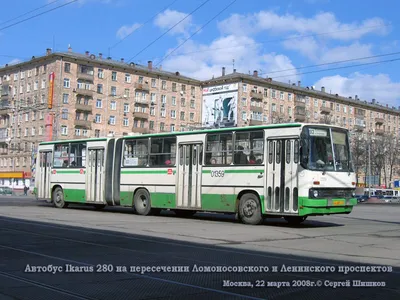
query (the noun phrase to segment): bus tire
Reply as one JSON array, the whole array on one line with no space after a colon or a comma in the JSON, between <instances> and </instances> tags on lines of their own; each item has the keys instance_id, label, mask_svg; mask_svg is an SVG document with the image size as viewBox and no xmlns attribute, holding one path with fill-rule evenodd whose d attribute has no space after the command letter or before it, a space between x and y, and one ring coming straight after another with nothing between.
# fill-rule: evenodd
<instances>
[{"instance_id":1,"label":"bus tire","mask_svg":"<svg viewBox=\"0 0 400 300\"><path fill-rule=\"evenodd\" d=\"M63 191L61 187L56 187L53 192L53 195L52 195L54 206L57 208L66 208L68 205L69 204L64 201L64 195Z\"/></svg>"},{"instance_id":2,"label":"bus tire","mask_svg":"<svg viewBox=\"0 0 400 300\"><path fill-rule=\"evenodd\" d=\"M140 215L145 215L143 216L151 215L152 213L151 202L150 195L148 191L144 189L141 189L137 190L134 196L134 208L136 212Z\"/></svg>"},{"instance_id":3,"label":"bus tire","mask_svg":"<svg viewBox=\"0 0 400 300\"><path fill-rule=\"evenodd\" d=\"M239 204L239 217L241 221L245 224L254 225L258 225L262 223L263 219L261 211L261 207L260 202L258 198L255 194L251 193L245 193L241 198Z\"/></svg>"},{"instance_id":4,"label":"bus tire","mask_svg":"<svg viewBox=\"0 0 400 300\"><path fill-rule=\"evenodd\" d=\"M307 218L307 216L288 216L283 218L291 225L298 225L305 221Z\"/></svg>"}]
</instances>

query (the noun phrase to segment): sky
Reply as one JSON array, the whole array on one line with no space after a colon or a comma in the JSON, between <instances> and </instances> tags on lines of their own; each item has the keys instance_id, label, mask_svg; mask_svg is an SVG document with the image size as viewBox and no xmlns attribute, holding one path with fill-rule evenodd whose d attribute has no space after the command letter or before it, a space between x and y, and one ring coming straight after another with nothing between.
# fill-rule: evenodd
<instances>
[{"instance_id":1,"label":"sky","mask_svg":"<svg viewBox=\"0 0 400 300\"><path fill-rule=\"evenodd\" d=\"M57 51L67 51L69 44L74 52L100 54L128 62L144 64L151 60L154 66L202 80L220 76L222 67L226 67L226 73L231 73L235 69L239 72L252 74L255 69L261 77L269 77L277 81L295 83L301 81L301 86L314 86L317 90L324 86L327 92L348 97L357 95L360 99L370 101L374 99L383 105L400 106L400 64L399 23L397 12L400 8L400 2L395 0L382 0L375 4L371 1L351 0L155 0L76 0L71 4L67 4L73 0L15 0L2 3L2 12L9 12L0 16L0 65L26 60L34 56L44 55L47 47Z\"/></svg>"}]
</instances>

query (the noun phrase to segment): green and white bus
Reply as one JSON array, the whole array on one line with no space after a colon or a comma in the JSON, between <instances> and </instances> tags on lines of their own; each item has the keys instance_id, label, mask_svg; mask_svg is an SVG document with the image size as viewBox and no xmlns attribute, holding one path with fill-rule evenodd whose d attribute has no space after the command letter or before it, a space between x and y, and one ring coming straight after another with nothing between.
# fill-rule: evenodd
<instances>
[{"instance_id":1,"label":"green and white bus","mask_svg":"<svg viewBox=\"0 0 400 300\"><path fill-rule=\"evenodd\" d=\"M357 203L355 196L355 174L352 165L348 130L337 126L313 124L288 123L271 125L125 136L118 138L101 138L53 141L40 143L38 150L35 186L37 197L54 203L57 208L67 207L69 203L80 203L101 208L108 206L121 206L134 208L136 213L142 215L156 214L163 210L171 210L182 216L189 216L199 212L217 212L236 215L244 224L260 224L265 217L283 218L290 223L299 224L309 216L336 214L349 214Z\"/></svg>"}]
</instances>

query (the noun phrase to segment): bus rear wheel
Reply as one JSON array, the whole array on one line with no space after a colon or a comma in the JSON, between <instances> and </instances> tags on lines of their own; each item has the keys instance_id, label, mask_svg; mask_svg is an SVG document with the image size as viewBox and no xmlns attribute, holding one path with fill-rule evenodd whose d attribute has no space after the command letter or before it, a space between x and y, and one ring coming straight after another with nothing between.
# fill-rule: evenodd
<instances>
[{"instance_id":1,"label":"bus rear wheel","mask_svg":"<svg viewBox=\"0 0 400 300\"><path fill-rule=\"evenodd\" d=\"M283 218L291 225L298 225L305 221L308 218L305 216L288 216Z\"/></svg>"},{"instance_id":2,"label":"bus rear wheel","mask_svg":"<svg viewBox=\"0 0 400 300\"><path fill-rule=\"evenodd\" d=\"M150 215L154 212L153 211L151 207L151 202L150 195L148 191L144 189L140 189L135 193L134 198L134 207L136 211L139 215L143 215L145 216Z\"/></svg>"},{"instance_id":3,"label":"bus rear wheel","mask_svg":"<svg viewBox=\"0 0 400 300\"><path fill-rule=\"evenodd\" d=\"M56 187L53 192L53 195L52 195L54 206L57 208L66 208L68 205L68 203L65 203L64 198L64 196L63 191L61 187Z\"/></svg>"},{"instance_id":4,"label":"bus rear wheel","mask_svg":"<svg viewBox=\"0 0 400 300\"><path fill-rule=\"evenodd\" d=\"M249 193L247 193L242 196L240 200L239 207L239 216L241 221L245 224L254 225L258 225L262 223L263 219L261 209L260 202L258 198L255 194Z\"/></svg>"}]
</instances>

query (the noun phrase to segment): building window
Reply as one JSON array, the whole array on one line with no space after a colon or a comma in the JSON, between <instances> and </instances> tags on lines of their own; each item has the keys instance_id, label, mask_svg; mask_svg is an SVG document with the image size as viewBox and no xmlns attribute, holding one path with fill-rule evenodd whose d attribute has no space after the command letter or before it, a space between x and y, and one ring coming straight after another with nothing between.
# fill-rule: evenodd
<instances>
[{"instance_id":1,"label":"building window","mask_svg":"<svg viewBox=\"0 0 400 300\"><path fill-rule=\"evenodd\" d=\"M63 109L62 112L62 119L63 119L67 120L68 118L68 109Z\"/></svg>"},{"instance_id":2,"label":"building window","mask_svg":"<svg viewBox=\"0 0 400 300\"><path fill-rule=\"evenodd\" d=\"M65 63L64 66L64 72L70 73L71 66L70 63Z\"/></svg>"},{"instance_id":3,"label":"building window","mask_svg":"<svg viewBox=\"0 0 400 300\"><path fill-rule=\"evenodd\" d=\"M113 82L114 81L117 81L117 72L113 71L112 74L111 78Z\"/></svg>"},{"instance_id":4,"label":"building window","mask_svg":"<svg viewBox=\"0 0 400 300\"><path fill-rule=\"evenodd\" d=\"M284 100L284 92L280 92L280 99L283 100Z\"/></svg>"},{"instance_id":5,"label":"building window","mask_svg":"<svg viewBox=\"0 0 400 300\"><path fill-rule=\"evenodd\" d=\"M96 114L95 119L95 123L101 123L101 115L100 114Z\"/></svg>"},{"instance_id":6,"label":"building window","mask_svg":"<svg viewBox=\"0 0 400 300\"><path fill-rule=\"evenodd\" d=\"M124 113L128 113L129 111L129 104L128 103L124 103Z\"/></svg>"},{"instance_id":7,"label":"building window","mask_svg":"<svg viewBox=\"0 0 400 300\"><path fill-rule=\"evenodd\" d=\"M194 119L194 113L190 113L190 121L193 121Z\"/></svg>"},{"instance_id":8,"label":"building window","mask_svg":"<svg viewBox=\"0 0 400 300\"><path fill-rule=\"evenodd\" d=\"M130 91L127 87L124 91L124 97L126 97L126 98L130 96Z\"/></svg>"},{"instance_id":9,"label":"building window","mask_svg":"<svg viewBox=\"0 0 400 300\"><path fill-rule=\"evenodd\" d=\"M103 79L104 77L104 73L103 69L98 69L98 77L99 79Z\"/></svg>"},{"instance_id":10,"label":"building window","mask_svg":"<svg viewBox=\"0 0 400 300\"><path fill-rule=\"evenodd\" d=\"M64 92L63 97L63 104L68 104L68 102L69 94L65 94Z\"/></svg>"},{"instance_id":11,"label":"building window","mask_svg":"<svg viewBox=\"0 0 400 300\"><path fill-rule=\"evenodd\" d=\"M176 97L174 96L171 97L172 106L176 106Z\"/></svg>"},{"instance_id":12,"label":"building window","mask_svg":"<svg viewBox=\"0 0 400 300\"><path fill-rule=\"evenodd\" d=\"M112 110L116 110L117 108L117 106L116 101L111 101L110 105L110 109Z\"/></svg>"},{"instance_id":13,"label":"building window","mask_svg":"<svg viewBox=\"0 0 400 300\"><path fill-rule=\"evenodd\" d=\"M109 119L109 124L111 125L115 125L116 121L116 117L114 116L110 116Z\"/></svg>"},{"instance_id":14,"label":"building window","mask_svg":"<svg viewBox=\"0 0 400 300\"><path fill-rule=\"evenodd\" d=\"M150 107L150 115L154 116L155 114L155 108L154 107Z\"/></svg>"},{"instance_id":15,"label":"building window","mask_svg":"<svg viewBox=\"0 0 400 300\"><path fill-rule=\"evenodd\" d=\"M176 111L175 110L171 110L171 118L175 119L176 117Z\"/></svg>"},{"instance_id":16,"label":"building window","mask_svg":"<svg viewBox=\"0 0 400 300\"><path fill-rule=\"evenodd\" d=\"M103 85L102 84L98 84L97 87L97 93L98 93L102 94L103 92Z\"/></svg>"},{"instance_id":17,"label":"building window","mask_svg":"<svg viewBox=\"0 0 400 300\"><path fill-rule=\"evenodd\" d=\"M162 81L162 89L165 90L167 89L166 81Z\"/></svg>"},{"instance_id":18,"label":"building window","mask_svg":"<svg viewBox=\"0 0 400 300\"><path fill-rule=\"evenodd\" d=\"M274 90L273 89L271 94L272 98L276 98L276 91Z\"/></svg>"},{"instance_id":19,"label":"building window","mask_svg":"<svg viewBox=\"0 0 400 300\"><path fill-rule=\"evenodd\" d=\"M101 99L97 99L96 102L96 108L102 108L102 100Z\"/></svg>"},{"instance_id":20,"label":"building window","mask_svg":"<svg viewBox=\"0 0 400 300\"><path fill-rule=\"evenodd\" d=\"M46 80L44 79L42 79L41 89L42 87L42 89L46 88Z\"/></svg>"},{"instance_id":21,"label":"building window","mask_svg":"<svg viewBox=\"0 0 400 300\"><path fill-rule=\"evenodd\" d=\"M68 127L64 125L62 125L61 128L61 134L64 135L68 135Z\"/></svg>"},{"instance_id":22,"label":"building window","mask_svg":"<svg viewBox=\"0 0 400 300\"><path fill-rule=\"evenodd\" d=\"M247 92L247 84L243 84L243 92Z\"/></svg>"},{"instance_id":23,"label":"building window","mask_svg":"<svg viewBox=\"0 0 400 300\"><path fill-rule=\"evenodd\" d=\"M127 83L131 83L131 75L127 73L125 75L125 82Z\"/></svg>"},{"instance_id":24,"label":"building window","mask_svg":"<svg viewBox=\"0 0 400 300\"><path fill-rule=\"evenodd\" d=\"M129 122L128 118L123 118L123 126L129 126Z\"/></svg>"},{"instance_id":25,"label":"building window","mask_svg":"<svg viewBox=\"0 0 400 300\"><path fill-rule=\"evenodd\" d=\"M156 79L151 79L151 87L155 88L156 86Z\"/></svg>"},{"instance_id":26,"label":"building window","mask_svg":"<svg viewBox=\"0 0 400 300\"><path fill-rule=\"evenodd\" d=\"M111 94L112 96L116 96L117 94L116 88L117 87L113 86L111 88Z\"/></svg>"},{"instance_id":27,"label":"building window","mask_svg":"<svg viewBox=\"0 0 400 300\"><path fill-rule=\"evenodd\" d=\"M184 121L185 119L185 112L180 112L180 120Z\"/></svg>"},{"instance_id":28,"label":"building window","mask_svg":"<svg viewBox=\"0 0 400 300\"><path fill-rule=\"evenodd\" d=\"M288 93L288 100L291 101L292 101L292 94L290 93Z\"/></svg>"},{"instance_id":29,"label":"building window","mask_svg":"<svg viewBox=\"0 0 400 300\"><path fill-rule=\"evenodd\" d=\"M190 106L191 108L195 108L195 100L191 100L190 102Z\"/></svg>"}]
</instances>

